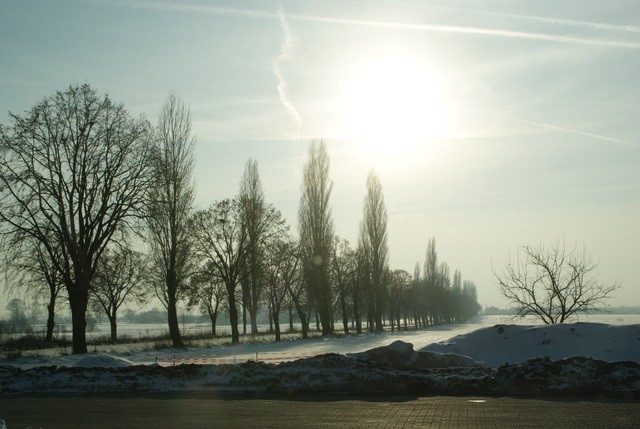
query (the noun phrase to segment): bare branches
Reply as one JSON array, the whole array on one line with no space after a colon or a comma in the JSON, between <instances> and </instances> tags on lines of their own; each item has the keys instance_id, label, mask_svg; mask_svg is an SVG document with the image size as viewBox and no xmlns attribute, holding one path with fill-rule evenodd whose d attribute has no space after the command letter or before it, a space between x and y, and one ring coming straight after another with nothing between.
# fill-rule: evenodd
<instances>
[{"instance_id":1,"label":"bare branches","mask_svg":"<svg viewBox=\"0 0 640 429\"><path fill-rule=\"evenodd\" d=\"M384 277L388 267L387 222L387 214L380 179L372 170L367 177L367 193L365 199L363 211L363 219L361 223L360 243L366 256L370 274L371 294L371 309L374 319L376 332L382 332L384 328L382 319L386 297L386 287Z\"/></svg>"},{"instance_id":2,"label":"bare branches","mask_svg":"<svg viewBox=\"0 0 640 429\"><path fill-rule=\"evenodd\" d=\"M142 215L150 179L147 159L150 127L146 120L132 118L123 106L115 104L107 96L101 97L88 84L72 86L43 100L23 116L10 114L11 126L0 130L0 179L0 217L9 235L18 240L31 240L43 249L61 277L69 296L73 318L73 351L86 353L85 328L85 314L91 282L95 275L98 261L117 230L130 226L132 221Z\"/></svg>"},{"instance_id":3,"label":"bare branches","mask_svg":"<svg viewBox=\"0 0 640 429\"><path fill-rule=\"evenodd\" d=\"M209 209L196 212L193 216L190 225L195 241L195 252L199 260L211 267L212 274L224 283L227 290L230 316L230 322L232 330L232 342L235 344L239 342L239 334L237 326L236 289L240 281L242 271L247 255L248 249L246 232L240 221L238 200L227 199L213 204Z\"/></svg>"},{"instance_id":4,"label":"bare branches","mask_svg":"<svg viewBox=\"0 0 640 429\"><path fill-rule=\"evenodd\" d=\"M562 323L578 312L591 312L598 311L603 303L614 291L620 287L620 283L605 284L598 281L594 272L598 266L584 250L580 252L575 249L567 250L564 244L557 243L550 248L526 246L521 247L521 255L506 265L501 274L494 273L499 285L500 293L516 306L516 316L535 315L548 324Z\"/></svg>"},{"instance_id":5,"label":"bare branches","mask_svg":"<svg viewBox=\"0 0 640 429\"><path fill-rule=\"evenodd\" d=\"M153 172L153 181L150 191L147 217L148 235L151 251L151 258L157 278L155 282L157 295L168 310L168 322L170 334L174 347L181 347L182 341L178 325L176 305L187 285L187 279L193 272L191 236L188 229L188 222L194 199L194 187L192 181L192 174L194 165L193 154L195 140L191 134L191 119L189 110L175 93L170 93L161 110L155 133L151 161Z\"/></svg>"},{"instance_id":6,"label":"bare branches","mask_svg":"<svg viewBox=\"0 0 640 429\"><path fill-rule=\"evenodd\" d=\"M331 292L328 278L329 262L331 256L334 234L334 228L329 201L333 185L329 177L329 159L324 142L313 142L310 148L308 158L304 167L302 189L299 210L299 227L302 261L305 279L309 289L309 296L319 314L322 326L323 335L328 335L332 333L331 314Z\"/></svg>"},{"instance_id":7,"label":"bare branches","mask_svg":"<svg viewBox=\"0 0 640 429\"><path fill-rule=\"evenodd\" d=\"M143 287L147 271L143 255L117 242L113 247L106 250L99 261L96 275L91 294L94 298L94 305L104 311L110 321L112 342L117 340L117 326L116 321L118 309L126 302L134 302L142 304L147 296Z\"/></svg>"}]
</instances>

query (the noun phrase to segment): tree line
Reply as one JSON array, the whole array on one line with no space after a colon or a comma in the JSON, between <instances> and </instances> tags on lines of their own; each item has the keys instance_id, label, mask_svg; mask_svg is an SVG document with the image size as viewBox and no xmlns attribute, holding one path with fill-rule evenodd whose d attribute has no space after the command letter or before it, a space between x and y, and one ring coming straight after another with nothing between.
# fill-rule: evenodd
<instances>
[{"instance_id":1,"label":"tree line","mask_svg":"<svg viewBox=\"0 0 640 429\"><path fill-rule=\"evenodd\" d=\"M324 335L333 334L337 319L345 332L379 331L463 321L479 312L475 284L464 280L456 269L452 278L447 264L438 262L434 238L429 241L422 275L418 265L413 275L403 270L391 270L388 263L387 216L381 182L373 170L368 176L358 241L353 245L335 234L330 199L333 186L325 143L312 141L303 171L296 236L278 209L265 200L257 160L248 159L236 194L197 211L194 205L195 191L193 176L195 143L189 109L178 95L170 92L154 125L144 117L134 117L121 105L84 84L73 85L40 101L23 115L9 113L9 125L0 125L0 228L4 265L12 287L31 290L47 296L47 340L53 336L55 304L64 293L71 311L73 353L86 353L87 308L103 311L110 321L113 340L117 337L117 312L126 305L141 305L155 295L167 310L169 332L174 346L183 346L177 315L178 304L198 307L209 316L214 334L219 313L228 313L234 343L239 342L240 332L256 334L258 312L267 309L280 340L280 313L286 307L294 309L306 338L312 319Z\"/></svg>"}]
</instances>

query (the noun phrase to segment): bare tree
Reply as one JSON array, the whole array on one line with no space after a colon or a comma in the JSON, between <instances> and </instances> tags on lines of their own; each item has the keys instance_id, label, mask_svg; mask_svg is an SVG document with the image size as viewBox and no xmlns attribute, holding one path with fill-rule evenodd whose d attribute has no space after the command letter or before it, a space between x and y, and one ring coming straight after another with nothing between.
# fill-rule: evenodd
<instances>
[{"instance_id":1,"label":"bare tree","mask_svg":"<svg viewBox=\"0 0 640 429\"><path fill-rule=\"evenodd\" d=\"M494 273L499 285L500 293L516 307L516 314L520 316L533 315L538 317L547 324L562 323L578 312L589 312L598 311L609 295L620 287L620 283L604 284L597 280L594 271L598 266L584 250L580 252L575 249L568 250L558 242L549 248L526 246L520 248L522 257L518 256L516 260L507 264L501 274Z\"/></svg>"},{"instance_id":2,"label":"bare tree","mask_svg":"<svg viewBox=\"0 0 640 429\"><path fill-rule=\"evenodd\" d=\"M7 271L6 289L13 290L27 288L38 297L46 296L47 302L47 323L45 341L52 341L55 324L55 309L58 298L64 287L63 278L57 268L62 262L51 261L51 255L39 241L14 235L9 242L0 243L0 248L2 248L6 259L4 264ZM53 247L53 256L60 259L62 255L60 248Z\"/></svg>"},{"instance_id":3,"label":"bare tree","mask_svg":"<svg viewBox=\"0 0 640 429\"><path fill-rule=\"evenodd\" d=\"M240 283L242 270L246 260L248 248L246 235L240 221L238 200L227 199L213 204L209 209L199 211L193 214L190 228L195 240L195 252L204 265L211 264L215 276L223 282L226 288L229 308L229 315L232 333L232 344L239 344L238 316L236 302L236 290Z\"/></svg>"},{"instance_id":4,"label":"bare tree","mask_svg":"<svg viewBox=\"0 0 640 429\"><path fill-rule=\"evenodd\" d=\"M265 289L275 327L275 341L281 341L281 334L279 318L283 303L288 294L289 289L298 281L299 253L295 242L289 235L287 231L282 234L271 238L267 246L266 259L267 259L266 270L266 287Z\"/></svg>"},{"instance_id":5,"label":"bare tree","mask_svg":"<svg viewBox=\"0 0 640 429\"><path fill-rule=\"evenodd\" d=\"M337 298L339 302L342 315L343 329L345 334L349 334L349 317L351 313L349 306L352 296L354 284L355 271L357 270L357 262L356 253L347 240L336 236L334 247L334 254L332 258L332 275L338 294Z\"/></svg>"},{"instance_id":6,"label":"bare tree","mask_svg":"<svg viewBox=\"0 0 640 429\"><path fill-rule=\"evenodd\" d=\"M101 97L87 84L70 87L43 100L23 116L10 114L11 126L0 130L0 219L4 224L6 233L16 238L32 240L42 246L62 278L67 291L72 314L73 353L86 353L86 313L91 285L96 273L97 263L116 231L131 225L130 221L142 215L149 183L148 152L149 125L144 119L132 119L123 106L114 104L108 96ZM63 257L56 256L59 250Z\"/></svg>"},{"instance_id":7,"label":"bare tree","mask_svg":"<svg viewBox=\"0 0 640 429\"><path fill-rule=\"evenodd\" d=\"M211 323L211 332L214 337L216 334L216 327L218 316L224 302L224 284L221 280L215 273L215 268L212 263L208 263L202 270L191 276L189 287L187 291L188 302L188 306L191 307L198 305L202 313L208 315Z\"/></svg>"},{"instance_id":8,"label":"bare tree","mask_svg":"<svg viewBox=\"0 0 640 429\"><path fill-rule=\"evenodd\" d=\"M403 310L407 303L405 299L410 289L412 281L412 278L408 271L396 269L389 273L389 314L391 322L391 327L394 331L394 321L397 328L399 331L401 328L401 321Z\"/></svg>"},{"instance_id":9,"label":"bare tree","mask_svg":"<svg viewBox=\"0 0 640 429\"><path fill-rule=\"evenodd\" d=\"M294 249L298 259L298 267L292 276L292 280L290 283L286 283L288 295L291 302L295 308L299 319L301 323L301 334L303 339L308 339L309 326L312 308L309 298L308 288L305 280L304 279L304 273L301 264L301 256L299 246Z\"/></svg>"},{"instance_id":10,"label":"bare tree","mask_svg":"<svg viewBox=\"0 0 640 429\"><path fill-rule=\"evenodd\" d=\"M380 180L372 170L367 177L367 192L365 199L361 226L360 241L368 261L371 291L371 310L376 332L382 332L384 328L382 318L386 301L386 289L385 274L388 268L387 221L387 215Z\"/></svg>"},{"instance_id":11,"label":"bare tree","mask_svg":"<svg viewBox=\"0 0 640 429\"><path fill-rule=\"evenodd\" d=\"M253 159L249 159L246 164L244 173L240 183L240 192L238 198L240 219L247 241L247 253L242 275L243 307L248 308L250 316L252 334L257 334L257 316L266 280L264 261L266 251L265 247L272 238L281 236L287 232L281 213L265 201L258 169L258 163Z\"/></svg>"},{"instance_id":12,"label":"bare tree","mask_svg":"<svg viewBox=\"0 0 640 429\"><path fill-rule=\"evenodd\" d=\"M155 280L156 294L167 310L169 331L174 347L182 347L182 340L178 323L177 306L192 270L191 262L192 246L187 225L194 199L194 188L192 183L194 138L191 134L191 119L189 110L175 93L170 93L160 112L152 154L152 162L154 182L151 190L147 221L151 251L151 258Z\"/></svg>"},{"instance_id":13,"label":"bare tree","mask_svg":"<svg viewBox=\"0 0 640 429\"><path fill-rule=\"evenodd\" d=\"M92 290L94 301L95 310L102 310L106 314L110 324L111 341L117 341L117 313L121 306L126 303L143 304L146 298L146 293L144 280L147 272L143 255L120 243L116 243L106 250L99 261L96 276Z\"/></svg>"},{"instance_id":14,"label":"bare tree","mask_svg":"<svg viewBox=\"0 0 640 429\"><path fill-rule=\"evenodd\" d=\"M301 248L301 262L309 294L309 298L319 315L322 326L322 335L326 336L332 333L331 309L332 305L331 286L329 280L329 270L334 234L334 228L329 201L333 185L329 178L329 172L330 162L324 142L312 142L303 173L302 192L299 209L299 229Z\"/></svg>"}]
</instances>

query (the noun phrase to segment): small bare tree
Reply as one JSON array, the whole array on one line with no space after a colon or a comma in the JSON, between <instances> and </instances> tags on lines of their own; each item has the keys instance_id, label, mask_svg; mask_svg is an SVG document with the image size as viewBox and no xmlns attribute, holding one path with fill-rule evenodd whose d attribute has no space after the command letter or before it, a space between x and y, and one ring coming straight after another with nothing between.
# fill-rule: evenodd
<instances>
[{"instance_id":1,"label":"small bare tree","mask_svg":"<svg viewBox=\"0 0 640 429\"><path fill-rule=\"evenodd\" d=\"M201 313L208 315L211 323L211 334L216 337L216 325L221 309L224 309L224 299L225 287L223 282L215 273L216 268L210 261L198 272L192 275L190 279L189 288L187 289L188 307L199 306Z\"/></svg>"},{"instance_id":2,"label":"small bare tree","mask_svg":"<svg viewBox=\"0 0 640 429\"><path fill-rule=\"evenodd\" d=\"M117 313L121 306L126 303L144 304L146 297L146 291L144 285L144 278L147 272L143 255L120 243L116 243L111 247L106 249L98 263L97 270L92 289L93 309L97 312L104 311L110 323L111 342L117 342Z\"/></svg>"},{"instance_id":3,"label":"small bare tree","mask_svg":"<svg viewBox=\"0 0 640 429\"><path fill-rule=\"evenodd\" d=\"M49 342L53 340L56 304L64 288L64 284L61 272L56 268L62 263L59 259L63 257L62 252L59 246L52 246L49 253L43 244L36 240L18 235L14 235L6 240L0 239L0 247L4 254L3 263L6 274L5 288L12 292L22 292L25 287L38 298L47 297L47 324L45 340Z\"/></svg>"},{"instance_id":4,"label":"small bare tree","mask_svg":"<svg viewBox=\"0 0 640 429\"><path fill-rule=\"evenodd\" d=\"M290 236L287 229L283 229L282 233L277 236L272 237L267 244L265 251L266 267L266 281L265 294L268 301L275 328L275 341L281 341L280 318L280 313L289 289L298 281L299 275L299 254L296 243Z\"/></svg>"},{"instance_id":5,"label":"small bare tree","mask_svg":"<svg viewBox=\"0 0 640 429\"><path fill-rule=\"evenodd\" d=\"M215 203L205 210L198 210L192 217L190 226L195 242L194 251L202 265L206 266L215 278L223 282L227 291L230 324L232 333L232 344L239 344L238 315L236 304L236 290L240 284L241 272L246 260L248 249L245 231L241 224L239 213L240 208L237 199L226 199Z\"/></svg>"},{"instance_id":6,"label":"small bare tree","mask_svg":"<svg viewBox=\"0 0 640 429\"><path fill-rule=\"evenodd\" d=\"M562 323L578 312L592 312L597 311L610 294L620 287L620 283L607 284L601 283L593 273L598 266L584 250L580 252L574 249L567 251L564 244L557 243L550 248L526 246L521 247L521 255L513 262L508 263L501 274L494 273L499 283L500 293L508 300L516 306L516 315L521 317L529 315L537 316L547 324Z\"/></svg>"}]
</instances>

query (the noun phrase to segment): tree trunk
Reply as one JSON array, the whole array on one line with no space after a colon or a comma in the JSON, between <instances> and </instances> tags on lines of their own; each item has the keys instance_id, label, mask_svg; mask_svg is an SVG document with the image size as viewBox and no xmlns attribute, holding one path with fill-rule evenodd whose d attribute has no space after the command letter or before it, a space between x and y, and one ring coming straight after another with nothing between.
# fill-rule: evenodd
<instances>
[{"instance_id":1,"label":"tree trunk","mask_svg":"<svg viewBox=\"0 0 640 429\"><path fill-rule=\"evenodd\" d=\"M235 285L231 285L227 284L226 287L228 295L229 309L229 318L231 327L232 339L232 344L239 344L238 314L236 306L235 291Z\"/></svg>"},{"instance_id":2,"label":"tree trunk","mask_svg":"<svg viewBox=\"0 0 640 429\"><path fill-rule=\"evenodd\" d=\"M175 304L175 299L170 299L168 309L168 320L169 332L173 347L179 348L183 347L183 343L179 329L179 325L176 305Z\"/></svg>"},{"instance_id":3,"label":"tree trunk","mask_svg":"<svg viewBox=\"0 0 640 429\"><path fill-rule=\"evenodd\" d=\"M212 330L212 336L216 337L216 327L217 319L219 304L217 300L216 299L216 304L214 309L213 310L209 309L209 314Z\"/></svg>"},{"instance_id":4,"label":"tree trunk","mask_svg":"<svg viewBox=\"0 0 640 429\"><path fill-rule=\"evenodd\" d=\"M343 324L344 333L346 336L349 332L349 324L347 307L345 298L344 293L341 293L341 304Z\"/></svg>"},{"instance_id":5,"label":"tree trunk","mask_svg":"<svg viewBox=\"0 0 640 429\"><path fill-rule=\"evenodd\" d=\"M243 294L242 310L243 328L243 335L247 335L247 310L246 299L244 296L244 291Z\"/></svg>"},{"instance_id":6,"label":"tree trunk","mask_svg":"<svg viewBox=\"0 0 640 429\"><path fill-rule=\"evenodd\" d=\"M108 317L110 324L111 341L115 343L117 340L117 324L115 311L113 315L108 315Z\"/></svg>"},{"instance_id":7,"label":"tree trunk","mask_svg":"<svg viewBox=\"0 0 640 429\"><path fill-rule=\"evenodd\" d=\"M354 286L353 291L353 310L354 318L356 326L356 333L361 335L362 331L362 323L361 316L359 308L358 296L357 287Z\"/></svg>"},{"instance_id":8,"label":"tree trunk","mask_svg":"<svg viewBox=\"0 0 640 429\"><path fill-rule=\"evenodd\" d=\"M47 322L47 330L46 334L45 341L49 342L53 342L53 335L55 324L55 297L51 297L48 305L47 306L48 315Z\"/></svg>"},{"instance_id":9,"label":"tree trunk","mask_svg":"<svg viewBox=\"0 0 640 429\"><path fill-rule=\"evenodd\" d=\"M210 314L211 330L212 336L216 337L216 323L217 315L213 314Z\"/></svg>"},{"instance_id":10,"label":"tree trunk","mask_svg":"<svg viewBox=\"0 0 640 429\"><path fill-rule=\"evenodd\" d=\"M167 286L168 322L169 332L173 347L180 348L184 347L180 332L177 311L177 305L176 294L178 285L175 273L172 269L167 274Z\"/></svg>"},{"instance_id":11,"label":"tree trunk","mask_svg":"<svg viewBox=\"0 0 640 429\"><path fill-rule=\"evenodd\" d=\"M380 333L384 331L384 325L382 319L382 313L381 315L378 311L377 314L375 316L375 331L376 333Z\"/></svg>"},{"instance_id":12,"label":"tree trunk","mask_svg":"<svg viewBox=\"0 0 640 429\"><path fill-rule=\"evenodd\" d=\"M259 298L257 289L257 285L252 285L251 290L249 297L250 301L249 303L249 307L251 326L251 335L258 335L257 319L257 315L259 310ZM253 273L252 278L253 278L257 274Z\"/></svg>"},{"instance_id":13,"label":"tree trunk","mask_svg":"<svg viewBox=\"0 0 640 429\"><path fill-rule=\"evenodd\" d=\"M290 304L288 305L289 323L289 332L293 332L294 330L293 318L293 314L292 305Z\"/></svg>"},{"instance_id":14,"label":"tree trunk","mask_svg":"<svg viewBox=\"0 0 640 429\"><path fill-rule=\"evenodd\" d=\"M393 310L390 310L389 317L389 318L391 325L391 331L394 332L395 330L395 320L393 312Z\"/></svg>"},{"instance_id":15,"label":"tree trunk","mask_svg":"<svg viewBox=\"0 0 640 429\"><path fill-rule=\"evenodd\" d=\"M69 300L72 316L72 354L78 354L87 353L86 334L86 314L88 299L88 290L69 290Z\"/></svg>"},{"instance_id":16,"label":"tree trunk","mask_svg":"<svg viewBox=\"0 0 640 429\"><path fill-rule=\"evenodd\" d=\"M257 309L258 311L257 305L255 308L252 306L249 311L250 314L251 332L252 335L257 335L258 333L257 320Z\"/></svg>"},{"instance_id":17,"label":"tree trunk","mask_svg":"<svg viewBox=\"0 0 640 429\"><path fill-rule=\"evenodd\" d=\"M280 311L274 309L272 313L272 315L275 331L275 341L280 341L281 339L281 335L279 319L279 315Z\"/></svg>"},{"instance_id":18,"label":"tree trunk","mask_svg":"<svg viewBox=\"0 0 640 429\"><path fill-rule=\"evenodd\" d=\"M297 300L294 304L295 305L298 316L301 322L302 338L307 340L308 336L309 322L306 316L302 307Z\"/></svg>"}]
</instances>

